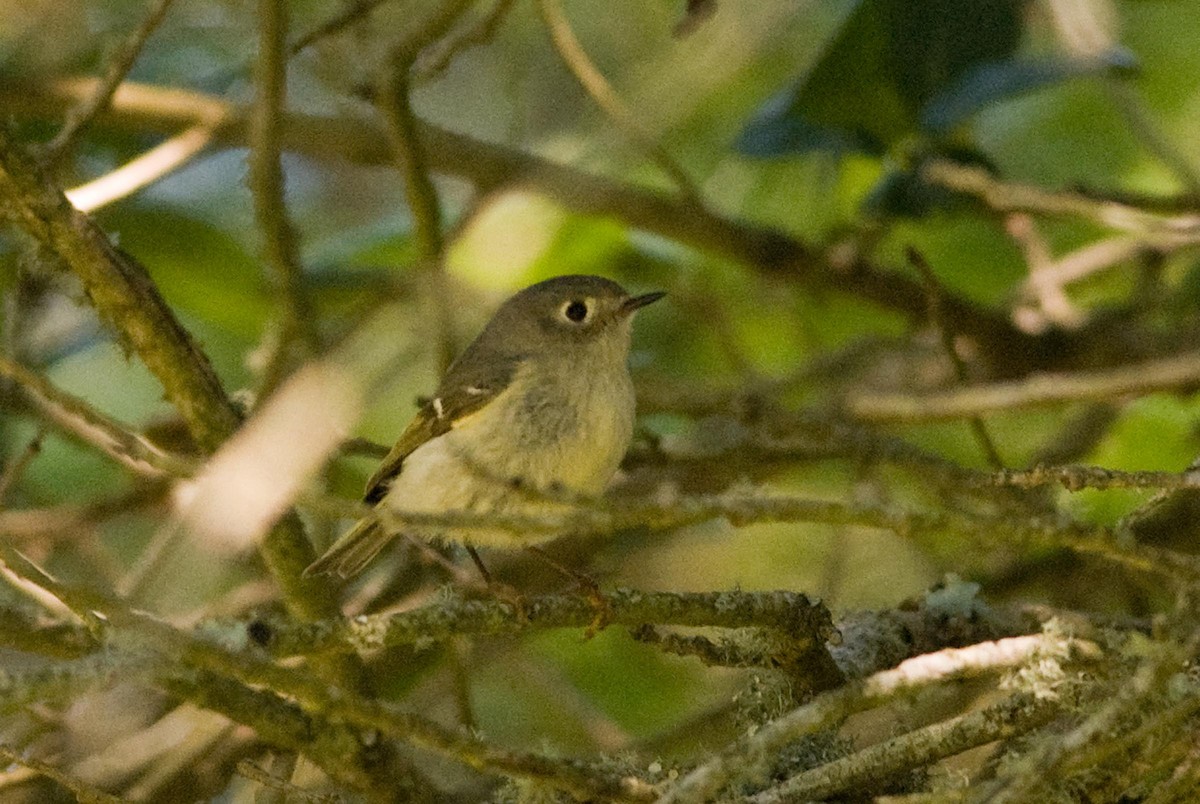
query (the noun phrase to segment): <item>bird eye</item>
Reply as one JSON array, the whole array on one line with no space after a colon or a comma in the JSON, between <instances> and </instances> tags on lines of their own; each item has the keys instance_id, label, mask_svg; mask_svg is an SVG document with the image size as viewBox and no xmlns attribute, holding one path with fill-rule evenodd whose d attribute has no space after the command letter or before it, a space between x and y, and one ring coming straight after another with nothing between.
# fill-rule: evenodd
<instances>
[{"instance_id":1,"label":"bird eye","mask_svg":"<svg viewBox=\"0 0 1200 804\"><path fill-rule=\"evenodd\" d=\"M563 309L563 314L569 321L577 323L583 322L588 316L590 311L588 305L583 301L575 300L567 303Z\"/></svg>"}]
</instances>

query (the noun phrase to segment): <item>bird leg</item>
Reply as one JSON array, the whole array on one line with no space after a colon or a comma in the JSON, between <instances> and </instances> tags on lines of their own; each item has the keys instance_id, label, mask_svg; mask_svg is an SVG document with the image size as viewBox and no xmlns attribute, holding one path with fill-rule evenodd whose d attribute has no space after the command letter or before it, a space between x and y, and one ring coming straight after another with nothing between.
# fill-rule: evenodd
<instances>
[{"instance_id":1,"label":"bird leg","mask_svg":"<svg viewBox=\"0 0 1200 804\"><path fill-rule=\"evenodd\" d=\"M558 572L573 580L585 595L595 612L594 619L585 632L585 637L590 638L609 624L613 619L613 611L608 599L603 595L597 582L590 576L563 564L555 559L540 547L529 545L526 549Z\"/></svg>"},{"instance_id":2,"label":"bird leg","mask_svg":"<svg viewBox=\"0 0 1200 804\"><path fill-rule=\"evenodd\" d=\"M469 555L486 584L490 586L493 582L492 577L475 548L472 545L466 544L465 547Z\"/></svg>"},{"instance_id":3,"label":"bird leg","mask_svg":"<svg viewBox=\"0 0 1200 804\"><path fill-rule=\"evenodd\" d=\"M527 605L524 595L518 590L511 586L494 580L475 548L471 545L463 544L479 572L488 591L497 598L512 605L516 611L517 618L523 622L528 620Z\"/></svg>"}]
</instances>

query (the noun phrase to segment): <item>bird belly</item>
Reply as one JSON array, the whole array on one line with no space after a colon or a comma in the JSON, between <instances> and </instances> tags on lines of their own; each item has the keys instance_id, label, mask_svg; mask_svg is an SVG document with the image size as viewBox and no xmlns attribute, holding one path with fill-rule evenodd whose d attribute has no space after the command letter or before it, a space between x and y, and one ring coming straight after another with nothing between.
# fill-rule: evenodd
<instances>
[{"instance_id":1,"label":"bird belly","mask_svg":"<svg viewBox=\"0 0 1200 804\"><path fill-rule=\"evenodd\" d=\"M422 445L406 458L402 472L395 478L381 504L395 513L438 514L456 512L537 518L566 517L576 508L575 501L600 495L611 480L627 448L633 428L632 388L622 387L605 394L591 394L580 404L562 404L561 400L541 400L529 397L501 399L457 425L449 432ZM563 534L546 528L517 530L494 527L444 527L422 526L409 530L422 538L466 543L479 546L516 548L551 540Z\"/></svg>"},{"instance_id":2,"label":"bird belly","mask_svg":"<svg viewBox=\"0 0 1200 804\"><path fill-rule=\"evenodd\" d=\"M458 513L536 518L568 515L573 506L524 490L506 476L493 473L465 458L444 435L432 440L416 450L406 459L403 471L393 482L381 505L394 514L438 515ZM413 524L404 531L430 541L446 541L485 547L517 548L551 540L560 534L548 529L518 529L482 526Z\"/></svg>"}]
</instances>

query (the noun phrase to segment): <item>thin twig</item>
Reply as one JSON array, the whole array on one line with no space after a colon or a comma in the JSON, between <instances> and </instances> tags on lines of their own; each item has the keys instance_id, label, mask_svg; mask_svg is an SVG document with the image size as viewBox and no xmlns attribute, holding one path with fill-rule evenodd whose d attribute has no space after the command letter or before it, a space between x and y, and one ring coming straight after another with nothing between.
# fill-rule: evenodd
<instances>
[{"instance_id":1,"label":"thin twig","mask_svg":"<svg viewBox=\"0 0 1200 804\"><path fill-rule=\"evenodd\" d=\"M1143 99L1132 82L1119 77L1106 77L1102 85L1111 102L1123 115L1131 131L1146 149L1169 169L1192 197L1200 197L1200 171L1178 147L1169 139L1149 112Z\"/></svg>"},{"instance_id":2,"label":"thin twig","mask_svg":"<svg viewBox=\"0 0 1200 804\"><path fill-rule=\"evenodd\" d=\"M908 260L919 272L925 283L929 300L929 318L939 336L939 340L943 351L952 366L957 382L961 385L967 384L970 378L965 362L959 354L954 341L954 333L950 331L944 319L941 302L943 290L932 268L922 254L915 248L909 247L907 251ZM1005 465L982 418L976 415L969 418L970 428L988 463L994 468L999 469Z\"/></svg>"},{"instance_id":3,"label":"thin twig","mask_svg":"<svg viewBox=\"0 0 1200 804\"><path fill-rule=\"evenodd\" d=\"M1021 211L1091 220L1110 228L1139 235L1147 245L1167 249L1200 244L1200 215L1190 214L1166 216L1140 208L1112 201L1100 200L1074 193L1054 192L1030 185L1003 182L985 169L938 160L927 162L922 172L925 179L953 190L978 196L986 205L1003 212Z\"/></svg>"},{"instance_id":4,"label":"thin twig","mask_svg":"<svg viewBox=\"0 0 1200 804\"><path fill-rule=\"evenodd\" d=\"M48 162L53 163L62 158L71 148L81 134L110 104L115 93L133 66L147 40L163 20L173 0L153 0L153 4L143 22L122 43L108 63L104 75L89 98L71 110L58 134L45 147Z\"/></svg>"},{"instance_id":5,"label":"thin twig","mask_svg":"<svg viewBox=\"0 0 1200 804\"><path fill-rule=\"evenodd\" d=\"M286 59L284 51L288 25L287 0L260 0L258 4L259 52L256 73L257 96L251 121L250 179L256 220L262 232L266 261L279 292L281 325L273 351L265 361L259 393L260 398L270 395L290 370L318 349L318 337L312 307L304 287L304 277L294 229L287 213L283 169L280 161L281 139L281 122L286 96Z\"/></svg>"},{"instance_id":6,"label":"thin twig","mask_svg":"<svg viewBox=\"0 0 1200 804\"><path fill-rule=\"evenodd\" d=\"M429 171L427 146L422 140L417 120L411 104L411 69L422 50L444 34L472 4L473 0L443 0L436 10L409 28L393 47L389 61L378 81L377 102L385 123L385 132L390 150L404 180L406 196L416 232L418 253L429 283L433 304L437 363L440 375L448 368L455 356L454 329L448 281L444 269L444 252L443 215L440 201Z\"/></svg>"},{"instance_id":7,"label":"thin twig","mask_svg":"<svg viewBox=\"0 0 1200 804\"><path fill-rule=\"evenodd\" d=\"M1188 352L1179 355L1096 371L1034 375L1022 380L969 387L922 395L877 393L854 395L847 400L847 409L858 419L879 422L923 422L973 416L989 412L1084 401L1108 401L1121 397L1190 387L1200 384L1200 352Z\"/></svg>"},{"instance_id":8,"label":"thin twig","mask_svg":"<svg viewBox=\"0 0 1200 804\"><path fill-rule=\"evenodd\" d=\"M65 192L67 199L81 212L93 212L128 196L158 181L183 167L202 153L213 143L216 128L224 122L215 120L211 123L193 126L174 136L117 168L87 183L71 188Z\"/></svg>"},{"instance_id":9,"label":"thin twig","mask_svg":"<svg viewBox=\"0 0 1200 804\"><path fill-rule=\"evenodd\" d=\"M335 34L370 14L375 9L389 0L355 0L343 10L299 37L289 47L290 54L295 55L301 52L317 41Z\"/></svg>"},{"instance_id":10,"label":"thin twig","mask_svg":"<svg viewBox=\"0 0 1200 804\"><path fill-rule=\"evenodd\" d=\"M446 70L456 57L471 47L484 45L493 39L499 27L515 4L515 0L495 0L493 7L471 26L459 34L430 49L419 57L413 66L413 83L423 83L433 81Z\"/></svg>"},{"instance_id":11,"label":"thin twig","mask_svg":"<svg viewBox=\"0 0 1200 804\"><path fill-rule=\"evenodd\" d=\"M139 475L153 479L190 475L196 468L191 460L162 450L128 428L103 414L81 399L58 389L36 373L0 355L0 376L10 380L17 384L26 403L46 421L70 436L97 449Z\"/></svg>"},{"instance_id":12,"label":"thin twig","mask_svg":"<svg viewBox=\"0 0 1200 804\"><path fill-rule=\"evenodd\" d=\"M560 0L538 0L538 7L556 49L563 62L600 109L669 177L690 205L701 205L701 195L689 176L653 136L648 133L588 56L565 15Z\"/></svg>"},{"instance_id":13,"label":"thin twig","mask_svg":"<svg viewBox=\"0 0 1200 804\"><path fill-rule=\"evenodd\" d=\"M436 354L440 376L454 359L455 350L448 284L444 269L444 244L441 204L427 168L425 152L416 129L416 121L411 105L408 61L401 60L393 66L382 79L378 96L378 105L387 124L386 129L389 143L403 178L408 205L412 216L421 264L428 279L433 301Z\"/></svg>"},{"instance_id":14,"label":"thin twig","mask_svg":"<svg viewBox=\"0 0 1200 804\"><path fill-rule=\"evenodd\" d=\"M0 509L3 508L4 499L8 492L20 478L26 468L40 453L46 430L41 429L29 442L23 450L11 461L0 467ZM0 376L3 373L5 358L0 354Z\"/></svg>"}]
</instances>

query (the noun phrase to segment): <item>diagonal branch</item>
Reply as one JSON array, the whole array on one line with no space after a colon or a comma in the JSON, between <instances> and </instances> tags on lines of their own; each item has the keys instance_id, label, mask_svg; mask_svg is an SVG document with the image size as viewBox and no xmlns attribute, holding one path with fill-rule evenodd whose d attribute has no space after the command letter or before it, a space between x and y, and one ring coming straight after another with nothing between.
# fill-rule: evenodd
<instances>
[{"instance_id":1,"label":"diagonal branch","mask_svg":"<svg viewBox=\"0 0 1200 804\"><path fill-rule=\"evenodd\" d=\"M257 96L251 121L250 183L256 220L262 232L266 262L280 293L281 325L277 343L264 368L261 395L269 395L298 362L316 351L318 339L312 308L304 286L304 279L295 230L287 213L283 172L280 160L280 131L286 93L286 56L284 50L288 24L288 13L286 0L260 0L258 12L260 35L256 80Z\"/></svg>"},{"instance_id":2,"label":"diagonal branch","mask_svg":"<svg viewBox=\"0 0 1200 804\"><path fill-rule=\"evenodd\" d=\"M208 359L174 315L141 264L118 249L89 217L73 208L63 194L5 132L0 129L0 199L26 233L56 255L77 275L99 315L113 328L124 345L138 355L163 386L166 397L182 415L198 445L212 451L238 426L240 418Z\"/></svg>"},{"instance_id":3,"label":"diagonal branch","mask_svg":"<svg viewBox=\"0 0 1200 804\"><path fill-rule=\"evenodd\" d=\"M506 186L526 186L576 211L617 220L791 281L852 295L919 320L926 312L926 294L920 282L901 272L872 263L859 255L833 261L820 249L776 229L679 202L678 196L602 177L514 149L482 141L420 121L418 129L431 170L471 181L481 194ZM206 94L126 82L118 92L105 119L118 127L169 134L219 113L228 114L227 123L216 132L215 139L223 145L244 146L247 142L247 112ZM1012 374L1048 364L1069 361L1089 351L1072 349L1056 337L1041 337L1018 331L1001 311L989 309L957 294L943 297L944 320L952 330L981 343L981 350L1000 374ZM318 159L384 164L393 161L385 133L376 121L351 117L333 117L292 113L281 119L283 147ZM55 113L90 90L94 81L76 79L29 85L0 86L0 103L14 114L41 116Z\"/></svg>"}]
</instances>

